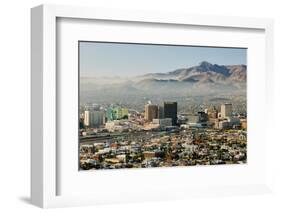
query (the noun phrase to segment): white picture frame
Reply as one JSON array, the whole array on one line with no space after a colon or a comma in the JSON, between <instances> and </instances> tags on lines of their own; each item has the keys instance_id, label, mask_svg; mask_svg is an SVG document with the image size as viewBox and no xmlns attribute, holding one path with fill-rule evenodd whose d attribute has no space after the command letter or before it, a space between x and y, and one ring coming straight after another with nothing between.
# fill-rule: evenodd
<instances>
[{"instance_id":1,"label":"white picture frame","mask_svg":"<svg viewBox=\"0 0 281 213\"><path fill-rule=\"evenodd\" d=\"M173 199L203 196L228 195L234 195L271 192L270 147L269 139L267 136L265 145L269 151L262 157L266 158L265 167L262 171L266 174L266 178L258 184L224 185L217 187L199 187L199 183L195 183L195 189L178 191L172 188L165 192L177 193L176 196L162 196L163 191L155 189L155 193L150 196L140 193L130 194L129 196L109 197L102 196L98 200L96 196L64 195L58 195L58 172L57 159L59 159L57 148L57 93L58 84L61 83L57 79L57 20L60 18L68 19L121 21L119 22L152 23L157 25L182 26L196 26L231 29L249 29L260 30L264 32L265 51L264 56L265 65L264 70L266 76L265 83L266 105L270 106L273 102L270 92L273 87L271 79L273 78L273 21L269 19L246 18L236 17L223 17L196 15L165 13L155 13L143 11L128 11L107 9L66 6L42 5L31 9L31 56L32 60L31 65L31 79L32 83L31 92L32 101L31 106L31 132L31 200L33 204L43 208L69 206L98 204L100 203L135 202L146 200L154 200Z\"/></svg>"}]
</instances>

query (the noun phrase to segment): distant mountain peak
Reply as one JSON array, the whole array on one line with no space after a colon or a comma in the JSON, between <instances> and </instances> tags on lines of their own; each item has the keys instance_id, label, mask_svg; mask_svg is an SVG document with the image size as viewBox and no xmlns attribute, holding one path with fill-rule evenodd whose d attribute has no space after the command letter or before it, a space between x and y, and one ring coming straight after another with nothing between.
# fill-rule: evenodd
<instances>
[{"instance_id":1,"label":"distant mountain peak","mask_svg":"<svg viewBox=\"0 0 281 213\"><path fill-rule=\"evenodd\" d=\"M153 79L154 82L159 81L165 80L162 82L172 82L170 81L186 82L196 84L196 83L203 84L213 84L227 82L243 83L246 82L247 72L247 65L223 65L213 64L207 61L201 61L197 66L193 66L188 68L183 68L174 70L167 73L152 73L144 76L139 79Z\"/></svg>"},{"instance_id":2,"label":"distant mountain peak","mask_svg":"<svg viewBox=\"0 0 281 213\"><path fill-rule=\"evenodd\" d=\"M205 61L201 61L203 62L199 63L199 66L208 68L213 66L213 64L209 62Z\"/></svg>"},{"instance_id":3,"label":"distant mountain peak","mask_svg":"<svg viewBox=\"0 0 281 213\"><path fill-rule=\"evenodd\" d=\"M128 80L112 78L108 79L93 78L84 80L81 83L81 91L83 91L87 99L92 99L93 96L97 98L104 97L113 98L118 97L118 101L122 97L125 101L129 97L137 97L154 96L160 99L170 97L185 97L190 95L193 97L194 95L205 96L224 93L225 94L241 94L245 95L247 75L247 65L240 64L226 65L213 64L207 61L203 61L197 65L184 68L180 68L166 72L150 73L133 77ZM97 94L103 94L101 95L95 96Z\"/></svg>"}]
</instances>

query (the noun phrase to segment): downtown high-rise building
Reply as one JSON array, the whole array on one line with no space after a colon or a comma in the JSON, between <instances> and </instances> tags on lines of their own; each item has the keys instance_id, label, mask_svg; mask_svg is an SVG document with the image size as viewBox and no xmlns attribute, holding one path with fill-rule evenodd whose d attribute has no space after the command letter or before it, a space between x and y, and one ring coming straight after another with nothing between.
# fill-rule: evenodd
<instances>
[{"instance_id":1,"label":"downtown high-rise building","mask_svg":"<svg viewBox=\"0 0 281 213\"><path fill-rule=\"evenodd\" d=\"M164 117L167 118L171 118L172 120L172 125L176 125L177 123L177 102L164 102Z\"/></svg>"},{"instance_id":2,"label":"downtown high-rise building","mask_svg":"<svg viewBox=\"0 0 281 213\"><path fill-rule=\"evenodd\" d=\"M231 117L232 115L232 104L230 103L224 103L226 104L222 104L221 107L221 117L224 118Z\"/></svg>"},{"instance_id":3,"label":"downtown high-rise building","mask_svg":"<svg viewBox=\"0 0 281 213\"><path fill-rule=\"evenodd\" d=\"M164 117L164 107L162 106L158 106L158 117L159 119L163 119Z\"/></svg>"},{"instance_id":4,"label":"downtown high-rise building","mask_svg":"<svg viewBox=\"0 0 281 213\"><path fill-rule=\"evenodd\" d=\"M105 122L105 116L103 111L94 111L86 110L84 113L84 125L87 127L99 127L99 126L104 124Z\"/></svg>"},{"instance_id":5,"label":"downtown high-rise building","mask_svg":"<svg viewBox=\"0 0 281 213\"><path fill-rule=\"evenodd\" d=\"M158 105L148 104L146 104L145 107L145 112L144 117L145 115L145 120L150 122L154 119L158 118Z\"/></svg>"},{"instance_id":6,"label":"downtown high-rise building","mask_svg":"<svg viewBox=\"0 0 281 213\"><path fill-rule=\"evenodd\" d=\"M215 119L218 117L218 112L215 106L211 106L213 107L210 107L206 110L205 110L208 116L208 118Z\"/></svg>"},{"instance_id":7,"label":"downtown high-rise building","mask_svg":"<svg viewBox=\"0 0 281 213\"><path fill-rule=\"evenodd\" d=\"M128 108L114 107L115 108L109 107L106 111L106 120L109 121L125 119L128 119Z\"/></svg>"}]
</instances>

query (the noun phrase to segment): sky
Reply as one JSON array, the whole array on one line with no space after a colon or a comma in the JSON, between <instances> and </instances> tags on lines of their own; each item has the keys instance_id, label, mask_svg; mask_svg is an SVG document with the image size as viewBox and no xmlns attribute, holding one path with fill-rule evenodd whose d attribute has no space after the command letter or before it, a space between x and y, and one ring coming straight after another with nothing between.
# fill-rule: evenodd
<instances>
[{"instance_id":1,"label":"sky","mask_svg":"<svg viewBox=\"0 0 281 213\"><path fill-rule=\"evenodd\" d=\"M185 68L198 65L201 61L207 61L214 64L224 65L245 64L246 66L246 56L247 50L243 48L226 48L206 47L184 46L157 45L145 44L108 43L93 42L79 42L80 76L94 76L98 77L107 76L111 77L118 76L128 77L141 75L149 73L163 73L172 71L181 68Z\"/></svg>"}]
</instances>

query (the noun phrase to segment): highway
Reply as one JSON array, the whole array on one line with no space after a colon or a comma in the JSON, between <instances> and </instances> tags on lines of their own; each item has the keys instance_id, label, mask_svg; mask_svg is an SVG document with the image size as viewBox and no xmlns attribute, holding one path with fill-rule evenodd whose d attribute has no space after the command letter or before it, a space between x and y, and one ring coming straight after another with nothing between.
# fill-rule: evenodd
<instances>
[{"instance_id":1,"label":"highway","mask_svg":"<svg viewBox=\"0 0 281 213\"><path fill-rule=\"evenodd\" d=\"M141 136L144 138L158 136L162 133L160 132L149 132L143 131L141 132L130 132L114 134L109 134L97 135L80 137L80 141L79 139L80 144L88 144L105 142L108 140L117 139L115 138L122 137L128 137L137 138Z\"/></svg>"}]
</instances>

